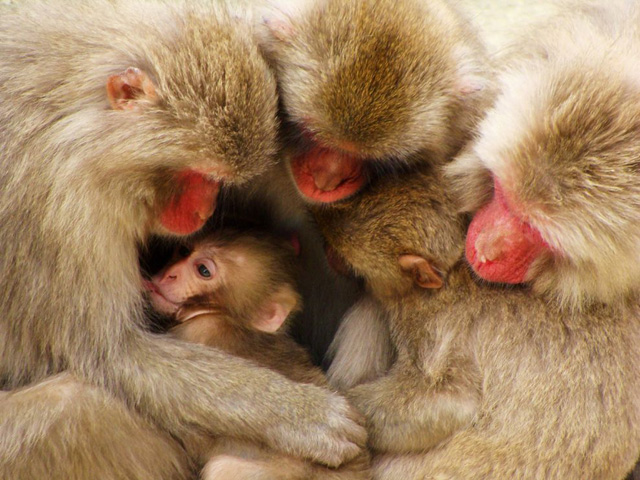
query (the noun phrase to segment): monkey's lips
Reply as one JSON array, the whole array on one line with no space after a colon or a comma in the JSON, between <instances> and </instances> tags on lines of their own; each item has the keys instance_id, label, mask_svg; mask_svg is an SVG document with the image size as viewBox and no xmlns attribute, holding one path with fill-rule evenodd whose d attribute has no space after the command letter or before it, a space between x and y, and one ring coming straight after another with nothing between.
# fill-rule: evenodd
<instances>
[{"instance_id":1,"label":"monkey's lips","mask_svg":"<svg viewBox=\"0 0 640 480\"><path fill-rule=\"evenodd\" d=\"M154 309L161 313L168 314L174 314L179 309L180 305L173 302L166 298L161 291L153 281L144 279L143 282L143 286L148 293L150 298L150 301Z\"/></svg>"},{"instance_id":2,"label":"monkey's lips","mask_svg":"<svg viewBox=\"0 0 640 480\"><path fill-rule=\"evenodd\" d=\"M291 162L291 170L296 184L301 194L311 201L322 203L331 203L346 198L361 189L365 182L363 161L354 155L322 147L316 145L309 150L301 153L294 157Z\"/></svg>"},{"instance_id":3,"label":"monkey's lips","mask_svg":"<svg viewBox=\"0 0 640 480\"><path fill-rule=\"evenodd\" d=\"M476 213L469 227L466 239L466 257L475 272L482 278L491 282L513 284L523 283L533 262L544 250L549 248L537 230L514 215L507 206L501 186L496 180L494 192L494 197L490 203L486 205Z\"/></svg>"}]
</instances>

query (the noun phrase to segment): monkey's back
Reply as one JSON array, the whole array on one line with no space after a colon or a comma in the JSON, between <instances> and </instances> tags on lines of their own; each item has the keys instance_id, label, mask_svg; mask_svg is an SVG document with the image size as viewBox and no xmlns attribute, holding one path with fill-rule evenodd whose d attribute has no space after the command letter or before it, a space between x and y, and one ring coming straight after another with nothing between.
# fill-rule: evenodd
<instances>
[{"instance_id":1,"label":"monkey's back","mask_svg":"<svg viewBox=\"0 0 640 480\"><path fill-rule=\"evenodd\" d=\"M479 374L480 405L473 424L452 438L448 447L454 449L487 448L485 461L473 466L474 454L468 459L471 470L482 479L481 473L492 471L494 478L621 478L635 463L640 446L640 380L637 370L640 360L640 318L638 305L597 306L585 311L564 311L523 289L496 287L478 283L464 264L459 264L451 273L443 290L422 303L419 312L424 331L421 358L426 360L422 367L427 371L442 360L442 354L467 361ZM437 466L442 460L437 449L429 457ZM420 324L416 317L412 328Z\"/></svg>"}]
</instances>

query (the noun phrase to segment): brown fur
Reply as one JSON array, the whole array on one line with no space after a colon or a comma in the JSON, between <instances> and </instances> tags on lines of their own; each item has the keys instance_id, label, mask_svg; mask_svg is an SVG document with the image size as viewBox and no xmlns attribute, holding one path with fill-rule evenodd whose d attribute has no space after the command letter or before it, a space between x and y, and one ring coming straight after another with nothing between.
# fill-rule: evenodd
<instances>
[{"instance_id":1,"label":"brown fur","mask_svg":"<svg viewBox=\"0 0 640 480\"><path fill-rule=\"evenodd\" d=\"M85 480L89 479L124 480L148 478L187 479L193 473L187 464L184 450L176 441L132 411L120 400L105 394L103 390L77 381L67 374L61 374L32 386L25 387L8 393L0 402L0 450L3 456L0 465L0 477L4 479L26 480L30 479ZM25 418L39 418L38 422L25 423ZM8 461L14 456L25 460L20 462Z\"/></svg>"},{"instance_id":2,"label":"brown fur","mask_svg":"<svg viewBox=\"0 0 640 480\"><path fill-rule=\"evenodd\" d=\"M292 122L313 135L321 144L339 149L344 142L355 144L359 155L391 162L411 163L425 157L412 155L422 151L433 159L443 159L454 153L468 140L472 129L478 121L490 89L484 53L472 27L445 1L391 0L346 1L342 0L307 0L278 6L264 15L268 27L263 44L276 66L284 110Z\"/></svg>"},{"instance_id":3,"label":"brown fur","mask_svg":"<svg viewBox=\"0 0 640 480\"><path fill-rule=\"evenodd\" d=\"M0 242L4 253L0 260L0 303L3 314L0 324L0 382L9 390L67 370L80 382L123 401L133 414L138 413L177 440L195 432L250 437L286 452L335 465L358 454L364 435L345 400L319 387L294 383L278 374L216 350L151 335L143 331L137 247L154 230L158 213L175 191L173 175L184 168L213 168L230 184L250 179L271 166L276 149L276 104L275 81L251 40L252 29L217 6L146 1L77 3L25 1L10 7L0 15L0 143L2 147L0 175ZM107 78L132 66L143 69L155 84L157 103L141 102L139 110L111 111L105 88ZM23 462L39 462L39 458L17 456L18 443L4 443L1 468L19 471ZM25 404L24 427L37 429L48 421L46 417L31 417ZM92 424L108 430L113 423L96 409ZM66 440L43 431L41 438L51 446ZM66 478L74 478L74 464L69 464ZM116 478L117 472L104 472L100 478Z\"/></svg>"},{"instance_id":4,"label":"brown fur","mask_svg":"<svg viewBox=\"0 0 640 480\"><path fill-rule=\"evenodd\" d=\"M443 479L582 478L605 479L622 478L632 469L640 449L640 379L636 372L640 355L635 347L640 339L637 303L596 304L579 313L543 299L524 289L504 289L477 283L460 257L465 224L455 213L455 201L446 193L448 184L439 169L424 170L381 181L360 196L341 204L339 209L321 210L316 214L330 244L366 282L388 311L392 338L399 356L387 375L352 389L346 394L367 418L371 446L380 453L374 460L374 477L382 479ZM404 278L396 257L406 252L430 259L445 276L445 285L439 290L423 290Z\"/></svg>"},{"instance_id":5,"label":"brown fur","mask_svg":"<svg viewBox=\"0 0 640 480\"><path fill-rule=\"evenodd\" d=\"M294 318L290 326L290 332L292 336L310 350L314 363L320 363L325 355L338 327L339 321L358 296L359 290L357 283L352 279L336 274L328 266L324 254L323 241L316 225L290 179L283 163L279 163L256 181L226 192L224 206L219 209L220 217L215 224L222 226L233 225L233 215L249 216L248 226L258 224L260 228L266 228L284 235L293 234L297 235L300 245L299 261L300 265L299 289L303 298L304 310Z\"/></svg>"},{"instance_id":6,"label":"brown fur","mask_svg":"<svg viewBox=\"0 0 640 480\"><path fill-rule=\"evenodd\" d=\"M259 310L276 295L280 297L285 293L296 300L288 316L298 313L301 308L300 297L296 291L297 265L291 248L283 245L283 241L263 232L237 232L225 230L202 235L191 244L193 254L210 256L218 268L217 275L222 276L220 283L208 282L206 291L194 292L194 296L185 302L185 309L179 309L176 314L179 323L181 314L203 309L207 311L172 328L170 333L180 339L213 347L280 373L295 382L313 384L327 389L328 383L322 371L312 363L309 354L286 334L288 319L275 334L257 330L250 321L260 314ZM361 456L340 469L332 470L299 459L278 454L259 445L222 438L202 446L203 478L211 480L217 478L280 478L305 480L316 479L370 479L366 454Z\"/></svg>"}]
</instances>

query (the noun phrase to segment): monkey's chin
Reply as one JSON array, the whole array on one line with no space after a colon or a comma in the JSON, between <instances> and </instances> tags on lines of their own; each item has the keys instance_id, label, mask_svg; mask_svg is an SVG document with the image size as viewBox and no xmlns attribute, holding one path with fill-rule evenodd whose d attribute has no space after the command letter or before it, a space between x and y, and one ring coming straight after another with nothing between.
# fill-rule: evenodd
<instances>
[{"instance_id":1,"label":"monkey's chin","mask_svg":"<svg viewBox=\"0 0 640 480\"><path fill-rule=\"evenodd\" d=\"M475 215L468 229L466 240L465 252L467 260L477 275L489 282L513 284L524 283L528 271L533 262L544 250L549 248L538 231L512 214L507 207L503 199L501 190L496 182L495 195L491 202L479 210Z\"/></svg>"},{"instance_id":2,"label":"monkey's chin","mask_svg":"<svg viewBox=\"0 0 640 480\"><path fill-rule=\"evenodd\" d=\"M180 235L188 235L200 229L214 212L221 183L199 172L191 170L185 170L176 176L176 182L181 188L182 192L174 197L161 213L160 218L160 223L168 232Z\"/></svg>"},{"instance_id":3,"label":"monkey's chin","mask_svg":"<svg viewBox=\"0 0 640 480\"><path fill-rule=\"evenodd\" d=\"M295 156L290 163L290 167L293 178L300 194L309 201L317 203L332 203L346 198L358 192L365 185L365 178L362 161L354 156L315 146L313 149Z\"/></svg>"},{"instance_id":4,"label":"monkey's chin","mask_svg":"<svg viewBox=\"0 0 640 480\"><path fill-rule=\"evenodd\" d=\"M179 310L179 305L168 300L158 289L152 281L144 280L144 286L149 297L149 302L156 312L167 315L173 315Z\"/></svg>"}]
</instances>

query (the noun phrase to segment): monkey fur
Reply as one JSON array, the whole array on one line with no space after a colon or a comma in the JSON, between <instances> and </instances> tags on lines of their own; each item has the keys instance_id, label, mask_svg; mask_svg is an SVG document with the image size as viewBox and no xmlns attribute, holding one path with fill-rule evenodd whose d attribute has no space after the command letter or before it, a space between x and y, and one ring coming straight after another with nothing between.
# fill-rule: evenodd
<instances>
[{"instance_id":1,"label":"monkey fur","mask_svg":"<svg viewBox=\"0 0 640 480\"><path fill-rule=\"evenodd\" d=\"M426 166L398 177L381 179L356 197L329 208L317 208L314 213L330 247L351 267L386 310L392 339L398 357L386 375L348 390L347 396L366 417L371 447L374 451L374 479L510 478L623 478L632 469L640 450L640 380L638 372L640 329L638 302L597 303L578 311L520 288L503 289L476 281L462 257L466 222L458 212L454 190L439 166ZM427 282L435 274L442 282Z\"/></svg>"},{"instance_id":2,"label":"monkey fur","mask_svg":"<svg viewBox=\"0 0 640 480\"><path fill-rule=\"evenodd\" d=\"M272 234L255 229L239 231L227 228L201 234L178 249L171 263L150 279L149 286L150 303L165 311L178 323L168 332L174 337L216 348L278 372L296 382L314 384L327 389L328 383L322 370L313 364L308 353L286 334L292 316L301 312L301 300L296 287L300 271L293 247ZM304 480L319 479L369 479L368 456L364 455L338 469L329 469L297 458L276 453L258 445L227 438L220 438L199 447L204 479L280 478ZM207 276L203 277L196 271L204 267Z\"/></svg>"},{"instance_id":3,"label":"monkey fur","mask_svg":"<svg viewBox=\"0 0 640 480\"><path fill-rule=\"evenodd\" d=\"M95 1L75 3L27 1L4 8L0 20L0 185L0 241L4 254L0 259L1 353L0 380L5 391L28 385L51 392L42 398L105 395L104 402L117 401L106 415L96 408L86 423L97 429L110 429L119 410L141 419L122 418L120 422L141 430L141 435L128 435L132 442L144 442L154 427L164 433L146 449L152 457L135 460L139 465L118 466L135 459L117 456L122 449L104 450L104 468L95 478L123 478L121 473L150 466L139 478L183 478L176 462L158 477L151 458L176 458L176 448L168 438L179 440L195 432L205 435L230 435L260 441L277 450L335 466L359 454L365 436L346 400L323 388L292 382L283 376L217 350L153 335L143 331L142 293L136 250L152 232L183 233L200 225L212 211L200 208L201 200L213 199L221 181L228 185L254 178L275 162L277 128L275 80L252 40L251 26L209 2ZM31 478L49 456L34 455L7 432L2 432L1 478ZM44 402L38 416L18 392L5 396L26 431L38 432L33 447L65 442L59 430L48 429L47 411L56 407ZM52 478L72 478L95 467L90 457L79 456L74 463L49 465ZM200 176L202 199L184 197L180 185L189 187L191 171ZM67 419L81 419L89 412L71 401L65 403ZM82 388L68 388L48 378L66 371ZM188 223L166 221L165 213L195 214ZM92 434L77 451L92 450Z\"/></svg>"}]
</instances>

